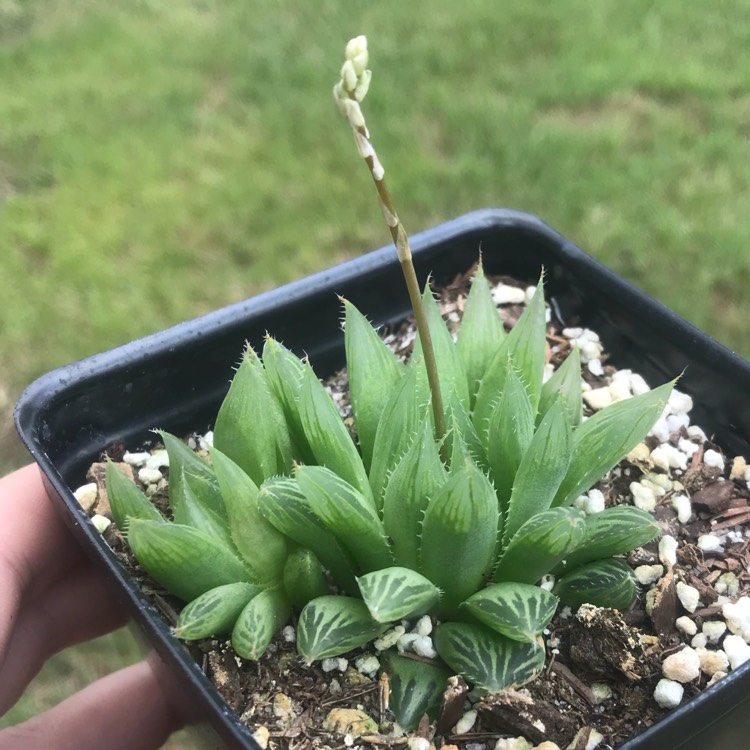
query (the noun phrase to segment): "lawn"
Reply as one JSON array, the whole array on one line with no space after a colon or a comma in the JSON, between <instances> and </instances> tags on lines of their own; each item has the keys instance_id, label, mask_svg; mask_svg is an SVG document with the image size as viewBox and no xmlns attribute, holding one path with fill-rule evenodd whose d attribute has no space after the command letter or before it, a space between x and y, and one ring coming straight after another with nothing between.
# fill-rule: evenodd
<instances>
[{"instance_id":1,"label":"lawn","mask_svg":"<svg viewBox=\"0 0 750 750\"><path fill-rule=\"evenodd\" d=\"M607 264L740 353L750 357L746 321L750 315L750 168L750 4L745 0L631 0L498 2L487 0L382 3L288 0L110 0L0 0L0 372L0 470L26 460L12 436L11 407L23 386L48 369L180 321L376 247L387 240L369 179L330 97L344 43L354 34L369 35L374 79L366 110L402 219L412 233L477 207L508 206L534 212Z\"/></svg>"}]
</instances>

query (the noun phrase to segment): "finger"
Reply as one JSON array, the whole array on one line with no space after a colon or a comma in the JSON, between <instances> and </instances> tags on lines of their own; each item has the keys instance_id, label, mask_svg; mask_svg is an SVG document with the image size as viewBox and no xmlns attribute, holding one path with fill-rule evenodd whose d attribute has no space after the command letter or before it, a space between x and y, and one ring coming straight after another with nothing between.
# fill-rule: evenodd
<instances>
[{"instance_id":1,"label":"finger","mask_svg":"<svg viewBox=\"0 0 750 750\"><path fill-rule=\"evenodd\" d=\"M31 465L0 479L0 666L24 595L31 596L51 585L75 565L83 560L83 555L69 531L51 507L38 468Z\"/></svg>"},{"instance_id":2,"label":"finger","mask_svg":"<svg viewBox=\"0 0 750 750\"><path fill-rule=\"evenodd\" d=\"M83 565L70 572L67 577L53 587L25 604L19 615L8 643L4 661L0 669L0 716L12 706L49 657L65 647L99 636L124 624L126 618L109 591L105 579L95 570Z\"/></svg>"},{"instance_id":3,"label":"finger","mask_svg":"<svg viewBox=\"0 0 750 750\"><path fill-rule=\"evenodd\" d=\"M140 662L99 680L48 711L19 725L0 731L0 750L50 750L101 750L104 746L109 750L157 750L181 724L176 714L170 706L150 666L145 662Z\"/></svg>"}]
</instances>

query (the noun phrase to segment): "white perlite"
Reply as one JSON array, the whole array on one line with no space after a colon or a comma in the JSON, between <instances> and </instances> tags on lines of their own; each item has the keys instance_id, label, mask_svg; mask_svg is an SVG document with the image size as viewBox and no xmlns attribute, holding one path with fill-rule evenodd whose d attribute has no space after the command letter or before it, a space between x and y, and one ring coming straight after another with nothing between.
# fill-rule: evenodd
<instances>
[{"instance_id":1,"label":"white perlite","mask_svg":"<svg viewBox=\"0 0 750 750\"><path fill-rule=\"evenodd\" d=\"M453 729L454 734L465 734L469 732L475 724L477 717L477 710L469 710L461 717Z\"/></svg>"},{"instance_id":2,"label":"white perlite","mask_svg":"<svg viewBox=\"0 0 750 750\"><path fill-rule=\"evenodd\" d=\"M519 304L524 304L526 301L526 294L524 290L517 287L506 285L501 283L492 288L492 299L496 305Z\"/></svg>"},{"instance_id":3,"label":"white perlite","mask_svg":"<svg viewBox=\"0 0 750 750\"><path fill-rule=\"evenodd\" d=\"M419 619L414 627L414 632L421 636L428 636L431 634L433 627L432 621L429 615L424 615Z\"/></svg>"},{"instance_id":4,"label":"white perlite","mask_svg":"<svg viewBox=\"0 0 750 750\"><path fill-rule=\"evenodd\" d=\"M288 625L283 628L282 634L284 639L286 643L294 643L296 640L296 633L294 627L290 625Z\"/></svg>"},{"instance_id":5,"label":"white perlite","mask_svg":"<svg viewBox=\"0 0 750 750\"><path fill-rule=\"evenodd\" d=\"M408 750L429 750L430 746L430 742L426 738L420 737L410 737L407 742Z\"/></svg>"},{"instance_id":6,"label":"white perlite","mask_svg":"<svg viewBox=\"0 0 750 750\"><path fill-rule=\"evenodd\" d=\"M102 534L108 529L112 522L109 518L99 514L95 514L90 520L98 532Z\"/></svg>"},{"instance_id":7,"label":"white perlite","mask_svg":"<svg viewBox=\"0 0 750 750\"><path fill-rule=\"evenodd\" d=\"M644 586L649 585L659 579L664 574L664 566L659 564L654 565L643 565L639 566L634 569L634 574L639 583Z\"/></svg>"},{"instance_id":8,"label":"white perlite","mask_svg":"<svg viewBox=\"0 0 750 750\"><path fill-rule=\"evenodd\" d=\"M593 410L598 411L612 404L614 400L609 388L605 386L606 387L597 388L583 393L583 399Z\"/></svg>"},{"instance_id":9,"label":"white perlite","mask_svg":"<svg viewBox=\"0 0 750 750\"><path fill-rule=\"evenodd\" d=\"M687 467L687 455L678 449L668 443L663 443L655 448L651 453L650 457L654 464L662 468L667 471L670 469L678 469L685 470Z\"/></svg>"},{"instance_id":10,"label":"white perlite","mask_svg":"<svg viewBox=\"0 0 750 750\"><path fill-rule=\"evenodd\" d=\"M633 504L640 509L651 513L655 509L656 503L656 496L652 489L639 482L632 482L629 487L633 498Z\"/></svg>"},{"instance_id":11,"label":"white perlite","mask_svg":"<svg viewBox=\"0 0 750 750\"><path fill-rule=\"evenodd\" d=\"M705 465L712 467L719 468L722 472L725 467L723 456L719 452L709 449L705 451L703 459Z\"/></svg>"},{"instance_id":12,"label":"white perlite","mask_svg":"<svg viewBox=\"0 0 750 750\"><path fill-rule=\"evenodd\" d=\"M718 672L726 672L729 667L729 661L726 653L722 650L713 651L704 648L696 649L699 656L701 671L708 676L711 677Z\"/></svg>"},{"instance_id":13,"label":"white perlite","mask_svg":"<svg viewBox=\"0 0 750 750\"><path fill-rule=\"evenodd\" d=\"M163 478L162 474L158 468L152 468L144 467L138 471L138 479L145 485L156 484Z\"/></svg>"},{"instance_id":14,"label":"white perlite","mask_svg":"<svg viewBox=\"0 0 750 750\"><path fill-rule=\"evenodd\" d=\"M692 515L692 506L690 500L687 495L683 494L672 496L671 503L673 508L677 514L678 520L682 525L688 523Z\"/></svg>"},{"instance_id":15,"label":"white perlite","mask_svg":"<svg viewBox=\"0 0 750 750\"><path fill-rule=\"evenodd\" d=\"M662 664L662 672L666 678L682 683L691 682L700 676L700 660L697 651L690 647L685 647L680 651L667 657Z\"/></svg>"},{"instance_id":16,"label":"white perlite","mask_svg":"<svg viewBox=\"0 0 750 750\"><path fill-rule=\"evenodd\" d=\"M687 616L681 616L674 622L677 629L686 635L693 636L697 633L697 624Z\"/></svg>"},{"instance_id":17,"label":"white perlite","mask_svg":"<svg viewBox=\"0 0 750 750\"><path fill-rule=\"evenodd\" d=\"M713 534L706 534L698 536L697 543L698 548L705 552L718 552L723 550L721 539Z\"/></svg>"},{"instance_id":18,"label":"white perlite","mask_svg":"<svg viewBox=\"0 0 750 750\"><path fill-rule=\"evenodd\" d=\"M498 739L493 750L532 750L532 746L524 737L517 737L513 738L502 738Z\"/></svg>"},{"instance_id":19,"label":"white perlite","mask_svg":"<svg viewBox=\"0 0 750 750\"><path fill-rule=\"evenodd\" d=\"M691 613L695 612L700 602L700 594L696 588L680 581L676 585L676 590L677 596L685 610Z\"/></svg>"},{"instance_id":20,"label":"white perlite","mask_svg":"<svg viewBox=\"0 0 750 750\"><path fill-rule=\"evenodd\" d=\"M672 709L678 706L682 700L684 692L683 686L678 682L664 678L658 682L654 692L654 698L656 702L661 708L668 709Z\"/></svg>"},{"instance_id":21,"label":"white perlite","mask_svg":"<svg viewBox=\"0 0 750 750\"><path fill-rule=\"evenodd\" d=\"M122 458L124 462L134 467L139 467L145 464L151 455L147 452L139 452L131 453L126 451Z\"/></svg>"},{"instance_id":22,"label":"white perlite","mask_svg":"<svg viewBox=\"0 0 750 750\"><path fill-rule=\"evenodd\" d=\"M673 389L668 400L667 409L669 413L674 414L689 413L693 407L693 402L690 396L676 389Z\"/></svg>"},{"instance_id":23,"label":"white perlite","mask_svg":"<svg viewBox=\"0 0 750 750\"><path fill-rule=\"evenodd\" d=\"M374 677L380 668L380 662L374 655L368 654L355 659L355 667L360 673L370 677Z\"/></svg>"},{"instance_id":24,"label":"white perlite","mask_svg":"<svg viewBox=\"0 0 750 750\"><path fill-rule=\"evenodd\" d=\"M722 613L727 623L729 630L734 634L739 636L746 642L750 642L750 597L742 596L734 604L730 602L725 603L722 608Z\"/></svg>"},{"instance_id":25,"label":"white perlite","mask_svg":"<svg viewBox=\"0 0 750 750\"><path fill-rule=\"evenodd\" d=\"M336 670L340 672L345 672L348 666L348 660L341 658L329 658L321 660L321 669L325 672L330 672Z\"/></svg>"},{"instance_id":26,"label":"white perlite","mask_svg":"<svg viewBox=\"0 0 750 750\"><path fill-rule=\"evenodd\" d=\"M675 538L670 535L664 535L660 541L658 547L659 557L660 561L669 567L673 566L677 563L676 551L677 553L678 544Z\"/></svg>"},{"instance_id":27,"label":"white perlite","mask_svg":"<svg viewBox=\"0 0 750 750\"><path fill-rule=\"evenodd\" d=\"M96 503L98 491L96 483L89 483L78 488L73 492L74 496L83 510L88 512Z\"/></svg>"},{"instance_id":28,"label":"white perlite","mask_svg":"<svg viewBox=\"0 0 750 750\"><path fill-rule=\"evenodd\" d=\"M727 635L723 642L723 649L727 656L731 669L736 669L750 659L750 646L740 636L734 635Z\"/></svg>"},{"instance_id":29,"label":"white perlite","mask_svg":"<svg viewBox=\"0 0 750 750\"><path fill-rule=\"evenodd\" d=\"M726 623L719 621L706 621L702 627L702 631L706 636L709 643L713 644L717 644L726 631L727 627Z\"/></svg>"}]
</instances>

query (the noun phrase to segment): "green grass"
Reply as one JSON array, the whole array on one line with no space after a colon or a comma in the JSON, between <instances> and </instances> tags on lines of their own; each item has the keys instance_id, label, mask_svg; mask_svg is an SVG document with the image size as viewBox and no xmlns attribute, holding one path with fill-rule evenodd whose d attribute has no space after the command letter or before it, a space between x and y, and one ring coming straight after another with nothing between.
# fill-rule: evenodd
<instances>
[{"instance_id":1,"label":"green grass","mask_svg":"<svg viewBox=\"0 0 750 750\"><path fill-rule=\"evenodd\" d=\"M48 369L194 316L387 242L369 177L330 98L345 40L358 33L369 34L374 78L366 112L401 215L411 233L474 208L503 205L534 212L588 251L745 356L749 356L750 192L750 8L746 0L583 1L500 3L489 0L383 3L289 0L127 0L0 0L0 372L0 470L24 461L9 424L10 406L24 385Z\"/></svg>"}]
</instances>

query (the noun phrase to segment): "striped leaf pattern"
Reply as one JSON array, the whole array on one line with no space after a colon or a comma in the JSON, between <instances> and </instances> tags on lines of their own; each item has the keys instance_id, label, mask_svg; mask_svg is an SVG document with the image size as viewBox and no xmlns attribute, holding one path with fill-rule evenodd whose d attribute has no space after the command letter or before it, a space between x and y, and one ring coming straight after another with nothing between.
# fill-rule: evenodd
<instances>
[{"instance_id":1,"label":"striped leaf pattern","mask_svg":"<svg viewBox=\"0 0 750 750\"><path fill-rule=\"evenodd\" d=\"M491 692L525 684L538 675L544 666L545 652L541 639L523 643L508 638L484 626L455 622L446 622L436 628L434 638L436 648L441 657L452 669L461 674L478 689Z\"/></svg>"},{"instance_id":2,"label":"striped leaf pattern","mask_svg":"<svg viewBox=\"0 0 750 750\"><path fill-rule=\"evenodd\" d=\"M554 615L558 604L558 598L546 590L528 584L505 582L492 585L474 594L463 603L462 608L471 613L480 622L507 637L521 642L534 641L539 637Z\"/></svg>"},{"instance_id":3,"label":"striped leaf pattern","mask_svg":"<svg viewBox=\"0 0 750 750\"><path fill-rule=\"evenodd\" d=\"M263 590L260 586L242 582L238 582L213 588L190 602L181 612L174 633L178 638L189 640L201 639L231 631L239 615L251 599Z\"/></svg>"},{"instance_id":4,"label":"striped leaf pattern","mask_svg":"<svg viewBox=\"0 0 750 750\"><path fill-rule=\"evenodd\" d=\"M330 595L317 598L307 604L300 615L297 628L297 646L299 651L309 662L340 655L352 649L365 644L385 631L389 625L373 621L367 607L362 600L350 597Z\"/></svg>"},{"instance_id":5,"label":"striped leaf pattern","mask_svg":"<svg viewBox=\"0 0 750 750\"><path fill-rule=\"evenodd\" d=\"M611 558L586 564L559 578L553 589L553 593L560 598L561 602L575 609L586 602L600 607L625 609L632 603L637 593L634 577L629 567L622 560Z\"/></svg>"},{"instance_id":6,"label":"striped leaf pattern","mask_svg":"<svg viewBox=\"0 0 750 750\"><path fill-rule=\"evenodd\" d=\"M508 581L533 584L559 564L581 541L585 532L585 516L580 510L569 508L554 508L537 515L527 521L513 536L502 554L494 575L495 582Z\"/></svg>"},{"instance_id":7,"label":"striped leaf pattern","mask_svg":"<svg viewBox=\"0 0 750 750\"><path fill-rule=\"evenodd\" d=\"M296 481L288 477L277 477L266 481L260 488L259 497L259 509L263 517L280 532L296 543L311 550L331 574L335 581L345 591L353 594L358 591L354 575L360 571L354 559L331 532L317 517L311 510Z\"/></svg>"},{"instance_id":8,"label":"striped leaf pattern","mask_svg":"<svg viewBox=\"0 0 750 750\"><path fill-rule=\"evenodd\" d=\"M570 571L586 563L596 560L622 554L648 543L660 533L660 526L652 514L632 506L615 506L586 517L584 535L578 546L567 556L561 569Z\"/></svg>"},{"instance_id":9,"label":"striped leaf pattern","mask_svg":"<svg viewBox=\"0 0 750 750\"><path fill-rule=\"evenodd\" d=\"M358 490L328 468L301 466L296 470L296 479L310 509L350 553L363 571L367 572L392 565L393 559L382 522L373 508L369 499L364 497Z\"/></svg>"},{"instance_id":10,"label":"striped leaf pattern","mask_svg":"<svg viewBox=\"0 0 750 750\"><path fill-rule=\"evenodd\" d=\"M356 579L363 599L369 610L371 617L378 622L390 622L428 613L434 609L440 598L440 590L421 574L404 567L391 567L369 573Z\"/></svg>"},{"instance_id":11,"label":"striped leaf pattern","mask_svg":"<svg viewBox=\"0 0 750 750\"><path fill-rule=\"evenodd\" d=\"M409 659L389 650L382 653L380 657L390 677L390 707L399 726L407 730L414 730L425 714L433 720L437 717L442 697L447 685L447 680L453 674L445 666Z\"/></svg>"},{"instance_id":12,"label":"striped leaf pattern","mask_svg":"<svg viewBox=\"0 0 750 750\"><path fill-rule=\"evenodd\" d=\"M264 654L274 635L282 628L289 617L291 611L287 596L282 587L276 587L263 590L251 599L240 613L232 630L231 640L232 646L240 657L251 660L257 660Z\"/></svg>"}]
</instances>

